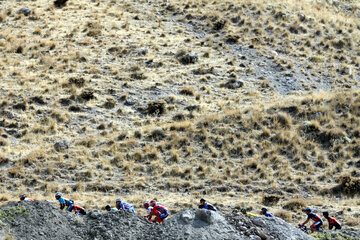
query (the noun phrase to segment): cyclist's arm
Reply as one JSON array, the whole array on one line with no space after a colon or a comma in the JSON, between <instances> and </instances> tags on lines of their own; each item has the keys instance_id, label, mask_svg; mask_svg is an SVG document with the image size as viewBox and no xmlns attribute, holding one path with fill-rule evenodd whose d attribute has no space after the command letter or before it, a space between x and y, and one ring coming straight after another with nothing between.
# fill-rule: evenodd
<instances>
[{"instance_id":1,"label":"cyclist's arm","mask_svg":"<svg viewBox=\"0 0 360 240\"><path fill-rule=\"evenodd\" d=\"M309 221L310 219L309 218L301 225L306 225Z\"/></svg>"}]
</instances>

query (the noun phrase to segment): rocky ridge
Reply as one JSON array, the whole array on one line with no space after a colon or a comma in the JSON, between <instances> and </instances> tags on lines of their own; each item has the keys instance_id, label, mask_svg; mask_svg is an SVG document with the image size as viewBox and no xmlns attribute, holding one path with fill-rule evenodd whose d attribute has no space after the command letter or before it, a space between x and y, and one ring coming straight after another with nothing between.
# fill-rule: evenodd
<instances>
[{"instance_id":1,"label":"rocky ridge","mask_svg":"<svg viewBox=\"0 0 360 240\"><path fill-rule=\"evenodd\" d=\"M271 219L260 217L249 218L245 216L236 215L224 217L217 213L211 211L199 209L190 209L184 210L172 216L163 224L154 224L150 223L143 217L133 213L127 212L107 212L96 210L90 211L85 217L80 217L60 210L51 203L43 201L37 201L33 202L11 202L0 208L0 218L1 220L0 237L10 236L14 239L30 239L46 240L55 238L60 240L71 239L176 239L239 239L243 240L258 239L303 239L301 240L313 239L289 224L279 219Z\"/></svg>"}]
</instances>

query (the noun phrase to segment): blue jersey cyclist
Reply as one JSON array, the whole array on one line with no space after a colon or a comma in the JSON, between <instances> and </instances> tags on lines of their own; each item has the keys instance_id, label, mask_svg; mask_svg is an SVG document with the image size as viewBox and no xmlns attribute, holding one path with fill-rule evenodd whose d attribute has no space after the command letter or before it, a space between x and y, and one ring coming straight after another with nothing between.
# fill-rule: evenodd
<instances>
[{"instance_id":1,"label":"blue jersey cyclist","mask_svg":"<svg viewBox=\"0 0 360 240\"><path fill-rule=\"evenodd\" d=\"M122 201L122 199L118 198L116 200L116 209L119 210L125 210L133 212L135 212L133 205L130 204Z\"/></svg>"},{"instance_id":2,"label":"blue jersey cyclist","mask_svg":"<svg viewBox=\"0 0 360 240\"><path fill-rule=\"evenodd\" d=\"M314 222L310 227L312 234L315 231L319 231L321 226L323 225L323 219L322 221L321 217L314 213L312 211L310 208L307 208L303 210L307 215L308 216L307 220L303 223L299 225L301 226L303 226L305 225L311 220L315 221Z\"/></svg>"},{"instance_id":3,"label":"blue jersey cyclist","mask_svg":"<svg viewBox=\"0 0 360 240\"><path fill-rule=\"evenodd\" d=\"M261 214L265 216L266 217L274 217L274 214L270 213L269 213L267 208L262 208L261 210Z\"/></svg>"},{"instance_id":4,"label":"blue jersey cyclist","mask_svg":"<svg viewBox=\"0 0 360 240\"><path fill-rule=\"evenodd\" d=\"M204 209L211 210L217 212L217 209L212 205L206 202L206 201L203 197L200 201L200 203L199 208Z\"/></svg>"},{"instance_id":5,"label":"blue jersey cyclist","mask_svg":"<svg viewBox=\"0 0 360 240\"><path fill-rule=\"evenodd\" d=\"M55 198L59 201L60 207L61 211L62 210L66 207L66 210L70 212L73 210L73 202L67 199L63 198L61 192L60 194L59 192L55 194Z\"/></svg>"}]
</instances>

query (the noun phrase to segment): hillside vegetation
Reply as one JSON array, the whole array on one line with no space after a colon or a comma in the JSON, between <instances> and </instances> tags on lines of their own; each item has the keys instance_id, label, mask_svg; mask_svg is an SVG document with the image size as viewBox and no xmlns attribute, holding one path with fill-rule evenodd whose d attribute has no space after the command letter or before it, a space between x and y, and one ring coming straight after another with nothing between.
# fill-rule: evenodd
<instances>
[{"instance_id":1,"label":"hillside vegetation","mask_svg":"<svg viewBox=\"0 0 360 240\"><path fill-rule=\"evenodd\" d=\"M286 220L296 222L303 217L299 210L307 205L320 210L327 209L349 227L358 228L360 201L353 197L360 192L360 92L358 88L360 56L360 4L356 1L297 1L293 0L273 1L260 0L216 1L118 1L112 0L70 1L64 6L55 6L51 1L34 0L30 1L0 1L0 171L1 201L15 200L21 192L38 199L53 199L53 192L60 191L88 208L101 208L120 196L140 207L147 198L157 198L173 212L196 205L199 198L203 196L225 212L238 206L256 209L264 205ZM27 6L31 11L28 15L17 11Z\"/></svg>"}]
</instances>

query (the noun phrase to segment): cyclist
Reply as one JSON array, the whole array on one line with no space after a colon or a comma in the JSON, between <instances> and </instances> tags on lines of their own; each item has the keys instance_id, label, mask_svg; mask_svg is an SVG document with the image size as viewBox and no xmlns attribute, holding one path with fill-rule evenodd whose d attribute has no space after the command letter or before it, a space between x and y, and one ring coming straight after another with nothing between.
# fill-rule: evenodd
<instances>
[{"instance_id":1,"label":"cyclist","mask_svg":"<svg viewBox=\"0 0 360 240\"><path fill-rule=\"evenodd\" d=\"M207 201L203 198L200 199L200 203L199 207L200 209L204 209L211 210L217 212L217 209L212 205L206 202Z\"/></svg>"},{"instance_id":2,"label":"cyclist","mask_svg":"<svg viewBox=\"0 0 360 240\"><path fill-rule=\"evenodd\" d=\"M125 210L133 212L135 212L133 205L129 204L130 203L123 202L121 198L117 198L116 201L116 209L121 210Z\"/></svg>"},{"instance_id":3,"label":"cyclist","mask_svg":"<svg viewBox=\"0 0 360 240\"><path fill-rule=\"evenodd\" d=\"M161 205L158 205L156 201L157 200L151 200L150 203L151 211L149 216L150 216L149 222L150 221L151 221L152 216L155 216L155 221L162 223L165 218L169 216L169 214L167 208Z\"/></svg>"},{"instance_id":4,"label":"cyclist","mask_svg":"<svg viewBox=\"0 0 360 240\"><path fill-rule=\"evenodd\" d=\"M275 217L273 213L269 213L267 208L263 207L261 210L261 214L265 216L266 217Z\"/></svg>"},{"instance_id":5,"label":"cyclist","mask_svg":"<svg viewBox=\"0 0 360 240\"><path fill-rule=\"evenodd\" d=\"M145 202L143 206L144 206L144 207L148 212L149 214L146 216L145 217L149 220L151 220L152 214L151 216L152 206L151 208L150 203L146 202Z\"/></svg>"},{"instance_id":6,"label":"cyclist","mask_svg":"<svg viewBox=\"0 0 360 240\"><path fill-rule=\"evenodd\" d=\"M323 212L323 216L327 219L329 224L329 228L330 230L334 227L339 230L342 228L340 224L334 217L330 217L328 212Z\"/></svg>"},{"instance_id":7,"label":"cyclist","mask_svg":"<svg viewBox=\"0 0 360 240\"><path fill-rule=\"evenodd\" d=\"M305 225L311 220L315 221L314 222L310 227L311 233L313 233L315 231L320 231L323 224L323 222L321 218L317 214L313 213L311 209L309 208L307 208L303 210L307 215L308 217L306 221L304 223L300 224L300 226L304 226Z\"/></svg>"},{"instance_id":8,"label":"cyclist","mask_svg":"<svg viewBox=\"0 0 360 240\"><path fill-rule=\"evenodd\" d=\"M240 211L242 214L253 217L256 217L256 215L248 212L247 211L245 208L241 208Z\"/></svg>"},{"instance_id":9,"label":"cyclist","mask_svg":"<svg viewBox=\"0 0 360 240\"><path fill-rule=\"evenodd\" d=\"M34 202L33 201L35 200L28 198L27 199L25 194L20 194L19 199L20 197L20 201Z\"/></svg>"},{"instance_id":10,"label":"cyclist","mask_svg":"<svg viewBox=\"0 0 360 240\"><path fill-rule=\"evenodd\" d=\"M76 215L81 215L79 216L86 215L86 210L82 207L75 205L73 205L73 210L74 210Z\"/></svg>"},{"instance_id":11,"label":"cyclist","mask_svg":"<svg viewBox=\"0 0 360 240\"><path fill-rule=\"evenodd\" d=\"M106 205L105 208L106 210L110 212L111 211L117 211L119 210L115 208L111 208L111 206L110 205Z\"/></svg>"},{"instance_id":12,"label":"cyclist","mask_svg":"<svg viewBox=\"0 0 360 240\"><path fill-rule=\"evenodd\" d=\"M59 192L55 194L55 198L59 201L60 207L61 211L62 210L66 207L66 210L70 212L73 210L73 202L70 200L63 198L61 192L60 194Z\"/></svg>"}]
</instances>

